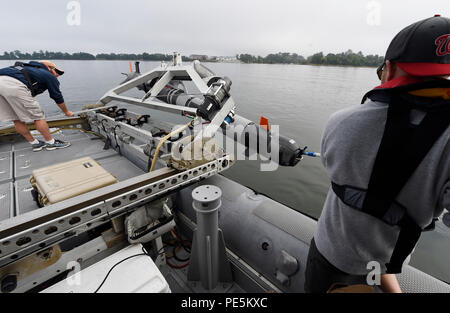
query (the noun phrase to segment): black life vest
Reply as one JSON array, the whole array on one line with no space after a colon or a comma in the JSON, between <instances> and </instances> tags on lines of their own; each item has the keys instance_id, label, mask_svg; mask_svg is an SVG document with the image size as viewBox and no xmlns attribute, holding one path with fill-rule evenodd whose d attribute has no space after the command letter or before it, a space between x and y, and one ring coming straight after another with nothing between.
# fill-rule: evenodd
<instances>
[{"instance_id":1,"label":"black life vest","mask_svg":"<svg viewBox=\"0 0 450 313\"><path fill-rule=\"evenodd\" d=\"M374 101L387 99L389 103L386 122L383 135L371 174L367 190L349 186L342 186L332 182L332 188L335 193L344 203L353 208L375 217L391 225L396 225L400 227L400 232L390 260L386 265L387 273L400 273L404 261L413 250L420 237L422 231L432 227L431 225L423 229L408 215L407 209L395 200L402 189L416 169L438 139L450 125L450 99L422 97L411 95L411 91L433 88L450 88L450 80L439 79L421 82L389 89L374 89L365 95L362 102L369 98ZM426 113L421 122L417 125L410 123L410 110L419 110Z\"/></svg>"},{"instance_id":2,"label":"black life vest","mask_svg":"<svg viewBox=\"0 0 450 313\"><path fill-rule=\"evenodd\" d=\"M26 69L26 67L30 67L43 69L42 68L42 67L35 65L18 61L12 66L10 67L15 68L21 71L27 81L28 82L30 91L33 97L34 97L39 94L40 94L46 90L45 88L41 88L38 83Z\"/></svg>"}]
</instances>

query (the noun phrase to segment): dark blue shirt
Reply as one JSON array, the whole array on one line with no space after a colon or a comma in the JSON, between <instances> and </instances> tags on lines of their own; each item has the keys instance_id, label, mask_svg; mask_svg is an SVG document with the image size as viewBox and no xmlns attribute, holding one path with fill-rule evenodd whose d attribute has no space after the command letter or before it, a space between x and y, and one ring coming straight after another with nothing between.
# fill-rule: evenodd
<instances>
[{"instance_id":1,"label":"dark blue shirt","mask_svg":"<svg viewBox=\"0 0 450 313\"><path fill-rule=\"evenodd\" d=\"M60 84L58 80L48 69L44 64L34 61L29 62L30 65L39 66L39 68L28 66L25 69L29 74L37 83L37 94L40 94L48 90L50 96L58 105L64 102L63 96L60 90ZM23 83L30 89L32 88L24 75L19 69L15 68L8 67L6 68L0 69L0 76L9 76L19 80Z\"/></svg>"}]
</instances>

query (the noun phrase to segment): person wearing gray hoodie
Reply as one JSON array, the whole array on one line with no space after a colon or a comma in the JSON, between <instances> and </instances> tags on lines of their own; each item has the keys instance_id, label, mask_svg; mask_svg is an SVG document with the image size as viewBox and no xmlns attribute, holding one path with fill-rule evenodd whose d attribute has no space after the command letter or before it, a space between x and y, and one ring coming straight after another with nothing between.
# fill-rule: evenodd
<instances>
[{"instance_id":1,"label":"person wearing gray hoodie","mask_svg":"<svg viewBox=\"0 0 450 313\"><path fill-rule=\"evenodd\" d=\"M450 207L450 20L440 15L414 23L402 30L392 41L387 51L384 63L376 70L382 84L366 94L361 105L349 107L332 115L324 130L321 148L323 164L332 182L310 247L305 275L305 292L320 293L329 291L336 284L352 285L367 284L368 275L372 274L374 262L379 265L380 289L385 292L401 292L395 273L400 273L419 238L422 231L432 227L434 220L442 214L444 208Z\"/></svg>"}]
</instances>

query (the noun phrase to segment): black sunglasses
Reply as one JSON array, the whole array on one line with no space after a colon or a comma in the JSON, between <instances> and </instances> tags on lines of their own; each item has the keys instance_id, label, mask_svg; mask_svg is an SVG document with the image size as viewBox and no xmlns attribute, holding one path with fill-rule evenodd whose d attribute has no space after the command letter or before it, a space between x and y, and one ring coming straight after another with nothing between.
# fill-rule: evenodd
<instances>
[{"instance_id":1,"label":"black sunglasses","mask_svg":"<svg viewBox=\"0 0 450 313\"><path fill-rule=\"evenodd\" d=\"M377 68L376 72L379 79L380 81L382 77L382 73L385 67L386 63L384 61L383 64L382 64Z\"/></svg>"}]
</instances>

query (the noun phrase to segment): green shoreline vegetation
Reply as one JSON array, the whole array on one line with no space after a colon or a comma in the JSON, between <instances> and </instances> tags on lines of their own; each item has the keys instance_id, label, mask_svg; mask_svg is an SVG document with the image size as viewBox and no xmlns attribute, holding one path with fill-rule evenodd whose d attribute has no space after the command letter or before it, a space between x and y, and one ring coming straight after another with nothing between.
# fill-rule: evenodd
<instances>
[{"instance_id":1,"label":"green shoreline vegetation","mask_svg":"<svg viewBox=\"0 0 450 313\"><path fill-rule=\"evenodd\" d=\"M241 54L236 57L243 63L254 63L277 64L296 64L319 65L355 66L358 67L376 67L383 63L385 57L377 55L370 55L364 56L362 52L355 53L351 50L346 51L348 52L336 54L330 53L326 55L320 52L306 58L295 53L284 53L270 54L265 57L255 56L248 54Z\"/></svg>"},{"instance_id":2,"label":"green shoreline vegetation","mask_svg":"<svg viewBox=\"0 0 450 313\"><path fill-rule=\"evenodd\" d=\"M329 53L325 55L321 52L312 55L306 58L296 53L281 52L274 54L270 54L264 57L247 54L240 54L236 55L236 60L245 63L278 64L294 64L317 65L356 66L357 67L376 67L383 63L384 57L377 55L370 55L364 56L362 52L355 53L351 50L337 54ZM23 53L18 50L9 52L5 52L0 56L0 60L115 60L134 61L138 60L143 61L172 61L172 54L167 54L155 53L151 54L147 53L137 54L117 53L102 53L94 55L86 52L69 53L57 52L41 51L30 53ZM220 58L203 56L202 61L211 62L220 62ZM183 61L191 61L196 58L187 57L183 56Z\"/></svg>"},{"instance_id":3,"label":"green shoreline vegetation","mask_svg":"<svg viewBox=\"0 0 450 313\"><path fill-rule=\"evenodd\" d=\"M170 54L163 54L157 53L153 54L145 53L140 54L110 53L103 53L95 55L84 52L70 53L41 51L30 53L23 53L18 50L8 52L4 52L2 56L0 53L0 60L124 60L128 61L132 60L151 61L170 61L174 57Z\"/></svg>"}]
</instances>

